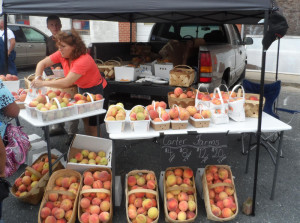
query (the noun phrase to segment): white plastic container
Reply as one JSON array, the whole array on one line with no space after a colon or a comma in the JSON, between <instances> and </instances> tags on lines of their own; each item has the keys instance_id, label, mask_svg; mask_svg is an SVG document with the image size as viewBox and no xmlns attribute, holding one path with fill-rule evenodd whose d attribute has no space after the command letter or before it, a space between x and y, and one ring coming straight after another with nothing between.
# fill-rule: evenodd
<instances>
[{"instance_id":1,"label":"white plastic container","mask_svg":"<svg viewBox=\"0 0 300 223\"><path fill-rule=\"evenodd\" d=\"M114 67L115 71L115 80L118 81L125 81L123 82L129 81L133 81L137 80L138 75L141 73L141 69L139 68L132 67L128 66L122 66L118 67Z\"/></svg>"},{"instance_id":2,"label":"white plastic container","mask_svg":"<svg viewBox=\"0 0 300 223\"><path fill-rule=\"evenodd\" d=\"M49 122L57 119L61 119L67 117L74 116L72 115L77 115L77 110L75 106L75 105L67 107L66 107L53 110L43 111L39 111L41 110L36 109L38 121L39 120L43 122Z\"/></svg>"},{"instance_id":3,"label":"white plastic container","mask_svg":"<svg viewBox=\"0 0 300 223\"><path fill-rule=\"evenodd\" d=\"M125 127L125 120L106 120L107 118L107 112L105 118L106 119L104 119L106 127L106 131L109 133L120 133L124 131ZM120 106L111 106L114 107L122 107ZM123 109L125 112L125 116L126 114L126 112L124 108ZM126 119L126 116L125 117Z\"/></svg>"},{"instance_id":4,"label":"white plastic container","mask_svg":"<svg viewBox=\"0 0 300 223\"><path fill-rule=\"evenodd\" d=\"M33 118L37 118L37 111L35 107L30 107L26 104L25 103L25 108L27 115Z\"/></svg>"},{"instance_id":5,"label":"white plastic container","mask_svg":"<svg viewBox=\"0 0 300 223\"><path fill-rule=\"evenodd\" d=\"M111 168L112 154L113 145L112 140L96 137L84 135L76 134L70 146L67 157L67 164L66 169L71 169L82 173L86 170L92 168L98 167L102 167ZM99 165L89 164L73 163L69 162L72 157L73 159L76 153L81 151L82 150L87 150L91 152L92 151L96 153L100 151L104 151L106 153L106 157L108 161L108 165Z\"/></svg>"},{"instance_id":6,"label":"white plastic container","mask_svg":"<svg viewBox=\"0 0 300 223\"><path fill-rule=\"evenodd\" d=\"M130 119L130 122L131 130L135 132L145 132L149 131L150 123L150 116L148 120L137 120L131 121ZM141 105L138 105L134 106L131 110L129 114L130 115L133 109L138 106L142 106L145 110L147 109L143 106Z\"/></svg>"},{"instance_id":7,"label":"white plastic container","mask_svg":"<svg viewBox=\"0 0 300 223\"><path fill-rule=\"evenodd\" d=\"M19 90L20 86L20 80L15 80L17 81L3 81L3 82L7 89L11 92L17 92Z\"/></svg>"},{"instance_id":8,"label":"white plastic container","mask_svg":"<svg viewBox=\"0 0 300 223\"><path fill-rule=\"evenodd\" d=\"M154 66L154 70L155 76L160 77L164 79L169 80L169 76L170 77L169 73L173 68L173 64L171 63L155 63Z\"/></svg>"}]
</instances>

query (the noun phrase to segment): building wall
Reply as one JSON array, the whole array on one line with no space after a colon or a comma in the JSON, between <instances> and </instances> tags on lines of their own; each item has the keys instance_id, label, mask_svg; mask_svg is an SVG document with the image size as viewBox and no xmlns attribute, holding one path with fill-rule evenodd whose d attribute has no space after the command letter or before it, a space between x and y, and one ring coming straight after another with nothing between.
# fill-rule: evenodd
<instances>
[{"instance_id":1,"label":"building wall","mask_svg":"<svg viewBox=\"0 0 300 223\"><path fill-rule=\"evenodd\" d=\"M119 28L119 42L130 42L130 23L128 22L119 22L118 26ZM136 39L137 27L136 23L132 23L132 38L131 42L136 42Z\"/></svg>"},{"instance_id":2,"label":"building wall","mask_svg":"<svg viewBox=\"0 0 300 223\"><path fill-rule=\"evenodd\" d=\"M277 0L277 2L288 22L289 28L287 34L287 35L291 35L300 36L300 0Z\"/></svg>"}]
</instances>

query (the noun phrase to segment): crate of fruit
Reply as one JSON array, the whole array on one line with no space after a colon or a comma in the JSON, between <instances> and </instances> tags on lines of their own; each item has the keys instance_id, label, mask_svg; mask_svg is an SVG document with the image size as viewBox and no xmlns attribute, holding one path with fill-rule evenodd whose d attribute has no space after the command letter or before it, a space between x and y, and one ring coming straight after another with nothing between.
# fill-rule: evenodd
<instances>
[{"instance_id":1,"label":"crate of fruit","mask_svg":"<svg viewBox=\"0 0 300 223\"><path fill-rule=\"evenodd\" d=\"M193 170L188 167L183 166L179 167L170 167L166 169L164 176L164 205L165 219L167 222L178 223L194 222L197 216L198 211L197 206L197 197L194 177Z\"/></svg>"},{"instance_id":2,"label":"crate of fruit","mask_svg":"<svg viewBox=\"0 0 300 223\"><path fill-rule=\"evenodd\" d=\"M188 107L189 106L195 106L195 89L193 88L189 88L185 90L179 87L176 87L173 92L169 92L168 95L168 102L169 108L172 108L174 104L175 104L184 108Z\"/></svg>"},{"instance_id":3,"label":"crate of fruit","mask_svg":"<svg viewBox=\"0 0 300 223\"><path fill-rule=\"evenodd\" d=\"M169 113L165 110L166 106L166 105L163 101L163 105L165 105L165 107L160 107L160 106L156 108L156 105L160 105L158 104L162 102L156 103L154 100L152 104L153 110L148 110L151 120L150 124L152 128L156 131L159 131L166 130L170 129L170 123L171 125L170 117ZM146 107L149 108L149 106Z\"/></svg>"},{"instance_id":4,"label":"crate of fruit","mask_svg":"<svg viewBox=\"0 0 300 223\"><path fill-rule=\"evenodd\" d=\"M233 219L237 216L238 212L238 202L234 182L232 173L230 167L226 165L207 165L205 169L204 173L202 177L203 191L205 206L207 214L207 218L210 220L219 221L228 221Z\"/></svg>"},{"instance_id":5,"label":"crate of fruit","mask_svg":"<svg viewBox=\"0 0 300 223\"><path fill-rule=\"evenodd\" d=\"M92 222L100 222L111 223L113 216L112 184L112 171L108 168L104 168L99 167L93 168L87 170L83 173L83 177L82 188L79 195L78 214L78 218L81 223Z\"/></svg>"},{"instance_id":6,"label":"crate of fruit","mask_svg":"<svg viewBox=\"0 0 300 223\"><path fill-rule=\"evenodd\" d=\"M129 114L130 122L130 124L132 131L137 132L144 132L149 131L150 122L150 118L147 110L144 106L140 105L135 105L131 110Z\"/></svg>"},{"instance_id":7,"label":"crate of fruit","mask_svg":"<svg viewBox=\"0 0 300 223\"><path fill-rule=\"evenodd\" d=\"M115 73L115 80L118 81L129 82L137 80L137 78L140 74L141 73L141 69L138 67L131 65L133 66L126 65L128 66L118 66L114 67Z\"/></svg>"},{"instance_id":8,"label":"crate of fruit","mask_svg":"<svg viewBox=\"0 0 300 223\"><path fill-rule=\"evenodd\" d=\"M103 167L111 168L112 154L112 140L107 139L84 135L76 134L70 146L67 157L67 168L82 172L90 168Z\"/></svg>"},{"instance_id":9,"label":"crate of fruit","mask_svg":"<svg viewBox=\"0 0 300 223\"><path fill-rule=\"evenodd\" d=\"M92 111L103 109L104 99L102 95L100 94L95 94L97 95L92 94L85 92L87 93L82 94L78 94L74 95L75 103L76 106L78 110L78 114L81 114L86 113Z\"/></svg>"},{"instance_id":10,"label":"crate of fruit","mask_svg":"<svg viewBox=\"0 0 300 223\"><path fill-rule=\"evenodd\" d=\"M259 102L260 96L259 94L245 93L245 105L244 110L245 108L245 113L246 117L251 117L256 118L258 117L259 109ZM237 97L240 97L241 93L241 91L238 91L238 93ZM265 97L263 97L263 108L265 104Z\"/></svg>"},{"instance_id":11,"label":"crate of fruit","mask_svg":"<svg viewBox=\"0 0 300 223\"><path fill-rule=\"evenodd\" d=\"M171 70L170 70L169 74L170 76L169 85L174 86L188 87L191 86L194 81L195 77L195 70L189 66L185 65L177 65Z\"/></svg>"},{"instance_id":12,"label":"crate of fruit","mask_svg":"<svg viewBox=\"0 0 300 223\"><path fill-rule=\"evenodd\" d=\"M200 104L197 105L197 112L192 116L190 116L189 121L190 124L196 128L200 128L209 127L211 114L210 110L207 107L200 103Z\"/></svg>"},{"instance_id":13,"label":"crate of fruit","mask_svg":"<svg viewBox=\"0 0 300 223\"><path fill-rule=\"evenodd\" d=\"M188 125L188 121L190 116L190 114L185 108L179 107L176 105L174 105L173 108L170 109L169 113L171 120L171 128L174 130L182 129L186 129Z\"/></svg>"},{"instance_id":14,"label":"crate of fruit","mask_svg":"<svg viewBox=\"0 0 300 223\"><path fill-rule=\"evenodd\" d=\"M126 112L124 108L120 105L111 105L108 110L104 119L106 127L106 131L109 133L120 133L124 131L125 126Z\"/></svg>"},{"instance_id":15,"label":"crate of fruit","mask_svg":"<svg viewBox=\"0 0 300 223\"><path fill-rule=\"evenodd\" d=\"M20 175L15 181L15 182L11 189L11 194L18 199L23 202L35 205L39 203L43 197L44 191L48 182L49 178L49 172L48 174L49 169L48 154L42 154L31 166L27 166L25 172ZM52 166L53 172L60 169L64 168L60 161ZM58 157L52 154L52 162L54 162Z\"/></svg>"},{"instance_id":16,"label":"crate of fruit","mask_svg":"<svg viewBox=\"0 0 300 223\"><path fill-rule=\"evenodd\" d=\"M79 193L81 189L82 182L82 178L80 173L73 170L63 169L65 170L59 170L53 173L50 178L45 191L43 199L40 206L38 217L38 223L47 222L62 222L75 223L77 214L77 208Z\"/></svg>"},{"instance_id":17,"label":"crate of fruit","mask_svg":"<svg viewBox=\"0 0 300 223\"><path fill-rule=\"evenodd\" d=\"M156 177L154 172L147 170L134 170L126 174L125 181L125 191L126 201L125 201L127 221L128 223L139 222L150 222L157 223L159 218L159 200L158 185Z\"/></svg>"}]
</instances>

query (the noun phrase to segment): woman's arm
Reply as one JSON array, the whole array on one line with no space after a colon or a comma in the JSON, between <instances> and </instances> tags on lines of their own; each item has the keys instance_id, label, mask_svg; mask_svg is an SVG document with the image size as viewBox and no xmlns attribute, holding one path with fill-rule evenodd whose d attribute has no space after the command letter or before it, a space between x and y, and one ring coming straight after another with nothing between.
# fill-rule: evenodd
<instances>
[{"instance_id":1,"label":"woman's arm","mask_svg":"<svg viewBox=\"0 0 300 223\"><path fill-rule=\"evenodd\" d=\"M5 170L6 158L6 154L5 147L2 140L1 135L0 138L0 177L5 177Z\"/></svg>"},{"instance_id":2,"label":"woman's arm","mask_svg":"<svg viewBox=\"0 0 300 223\"><path fill-rule=\"evenodd\" d=\"M77 73L70 72L67 76L67 77L57 80L51 81L46 81L36 80L32 81L32 86L39 88L44 86L58 88L67 88L72 86L81 76L80 74L75 74Z\"/></svg>"},{"instance_id":3,"label":"woman's arm","mask_svg":"<svg viewBox=\"0 0 300 223\"><path fill-rule=\"evenodd\" d=\"M4 114L6 116L12 118L16 118L18 116L20 109L18 105L14 102L7 105L7 106L3 108Z\"/></svg>"},{"instance_id":4,"label":"woman's arm","mask_svg":"<svg viewBox=\"0 0 300 223\"><path fill-rule=\"evenodd\" d=\"M51 57L46 57L46 58L42 60L37 64L35 74L36 78L38 76L42 76L42 74L45 68L50 66L54 64L50 58Z\"/></svg>"}]
</instances>

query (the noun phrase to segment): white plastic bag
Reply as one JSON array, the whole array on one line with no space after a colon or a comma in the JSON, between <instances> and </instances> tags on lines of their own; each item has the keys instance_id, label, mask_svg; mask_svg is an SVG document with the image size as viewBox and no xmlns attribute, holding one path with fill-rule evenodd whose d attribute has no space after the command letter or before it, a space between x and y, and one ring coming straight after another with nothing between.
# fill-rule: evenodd
<instances>
[{"instance_id":1,"label":"white plastic bag","mask_svg":"<svg viewBox=\"0 0 300 223\"><path fill-rule=\"evenodd\" d=\"M229 117L235 121L241 122L239 121L245 121L245 112L244 108L245 100L245 93L244 88L240 85L236 85L232 90L229 96L229 109L228 113ZM240 88L242 89L242 97L233 97L233 94L236 89L237 89Z\"/></svg>"},{"instance_id":2,"label":"white plastic bag","mask_svg":"<svg viewBox=\"0 0 300 223\"><path fill-rule=\"evenodd\" d=\"M228 109L228 103L224 103L224 101L221 94L220 90L218 87L214 89L214 92L212 100L210 103L211 117L211 121L215 124L222 124L227 123L229 122ZM218 99L216 96L216 92L218 93L219 97ZM213 103L215 102L213 101L218 101L220 104Z\"/></svg>"}]
</instances>

